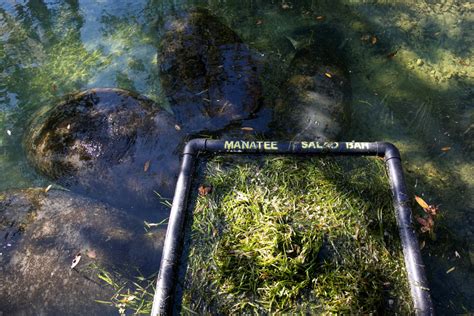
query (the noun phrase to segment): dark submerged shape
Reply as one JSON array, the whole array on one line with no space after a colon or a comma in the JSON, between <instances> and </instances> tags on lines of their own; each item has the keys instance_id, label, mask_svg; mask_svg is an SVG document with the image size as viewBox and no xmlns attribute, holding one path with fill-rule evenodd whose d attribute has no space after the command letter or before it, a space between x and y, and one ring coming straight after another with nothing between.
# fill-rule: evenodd
<instances>
[{"instance_id":1,"label":"dark submerged shape","mask_svg":"<svg viewBox=\"0 0 474 316\"><path fill-rule=\"evenodd\" d=\"M343 130L347 130L350 114L349 105L351 98L351 91L349 73L344 62L343 37L338 31L328 26L319 26L311 32L316 35L312 38L312 43L298 50L290 65L289 76L286 85L283 106L275 108L275 124L277 130L282 130L286 138L290 137L295 140L304 140L311 139L323 141L330 140L338 140Z\"/></svg>"},{"instance_id":2,"label":"dark submerged shape","mask_svg":"<svg viewBox=\"0 0 474 316\"><path fill-rule=\"evenodd\" d=\"M159 71L162 85L178 121L186 131L217 130L223 128L232 121L246 118L258 108L261 95L261 85L259 80L257 67L248 48L234 32L205 10L200 9L181 13L166 22L165 27L165 33L161 41L158 56Z\"/></svg>"},{"instance_id":3,"label":"dark submerged shape","mask_svg":"<svg viewBox=\"0 0 474 316\"><path fill-rule=\"evenodd\" d=\"M155 190L166 196L172 192L178 165L178 158L174 152L182 139L181 132L176 130L174 121L171 116L154 105L152 101L128 91L117 89L92 89L70 96L63 102L36 117L25 135L25 146L28 158L37 169L46 176L75 191L85 193L89 196L96 197L113 205L138 211L152 208L157 200Z\"/></svg>"},{"instance_id":4,"label":"dark submerged shape","mask_svg":"<svg viewBox=\"0 0 474 316\"><path fill-rule=\"evenodd\" d=\"M155 272L161 256L161 244L164 237L163 231L156 232L153 236L145 236L142 221L119 210L87 198L68 192L53 190L45 193L43 189L26 189L0 192L0 281L0 314L5 315L101 315L116 315L116 308L94 302L97 300L109 300L115 290L97 277L99 272L94 265L106 270L121 273L115 281L119 283L139 276L137 269L145 276ZM78 266L71 270L71 262L79 252L81 256Z\"/></svg>"}]
</instances>

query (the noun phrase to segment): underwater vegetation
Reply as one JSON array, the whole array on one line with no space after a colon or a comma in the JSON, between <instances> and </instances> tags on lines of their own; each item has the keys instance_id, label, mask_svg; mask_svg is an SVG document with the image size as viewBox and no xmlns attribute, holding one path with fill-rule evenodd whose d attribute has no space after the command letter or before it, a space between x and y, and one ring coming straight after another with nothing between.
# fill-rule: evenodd
<instances>
[{"instance_id":1,"label":"underwater vegetation","mask_svg":"<svg viewBox=\"0 0 474 316\"><path fill-rule=\"evenodd\" d=\"M243 158L237 166L224 158L215 158L208 164L203 182L212 187L212 192L200 195L192 212L186 276L183 286L182 314L232 314L236 313L267 314L276 312L321 313L397 313L406 314L412 312L411 302L397 229L390 199L390 190L382 162L374 159L293 159L278 157L257 161Z\"/></svg>"},{"instance_id":2,"label":"underwater vegetation","mask_svg":"<svg viewBox=\"0 0 474 316\"><path fill-rule=\"evenodd\" d=\"M53 192L61 188L55 180L38 172L26 157L21 140L39 107L63 104L66 96L100 87L128 90L135 95L143 95L154 102L154 107L179 115L171 106L172 100L162 86L157 50L165 33L164 23L197 6L206 8L221 24L235 33L243 45L237 45L244 58L239 61L247 65L257 65L257 76L262 88L258 110L251 110L248 118L235 121L221 130L198 132L199 136L242 137L251 139L256 136L266 138L285 134L268 126L276 112L296 115L291 121L293 136L298 135L299 118L291 106L291 94L303 101L314 96L311 80L299 81L304 89L293 88L288 79L295 75L292 64L296 55L307 47L317 50L315 29L326 24L343 32L335 47L346 52L342 69L351 86L351 99L337 97L331 101L343 100L344 126L340 131L345 140L387 140L395 143L401 151L410 193L441 209L434 216L413 200L412 206L435 306L440 314L470 313L474 310L472 266L474 262L473 233L473 129L472 86L474 79L471 29L473 4L459 0L407 2L325 1L199 1L108 1L93 2L41 1L5 2L0 3L0 172L0 187L8 197L11 188L42 187L41 191ZM71 185L70 189L89 197L95 193L101 200L120 201L120 205L149 205L149 209L125 209L126 214L141 217L129 230L134 230L144 218L154 223L166 218L168 212L152 189L143 194L142 186L155 174L158 164L144 152L131 173L126 170L122 173L138 180L124 183L124 177L114 180L117 187L135 189L135 203L119 190L109 195ZM110 286L116 293L107 292L116 304L133 303L141 311L145 311L154 283L132 277L138 284L111 286L104 271L98 281L103 286ZM90 259L78 244L67 250L58 243L56 264L75 275L70 263L80 251L82 256L75 269L80 270ZM0 256L13 250L9 236L0 245ZM333 72L325 70L320 82L332 84ZM175 123L168 126L178 133L185 133L186 127ZM47 293L49 284L45 281L37 293ZM102 178L105 187L114 188L113 182ZM156 191L166 197L165 184ZM37 303L32 296L29 305L41 304L41 295ZM205 89L195 92L207 100ZM195 116L209 113L201 108ZM98 173L103 176L107 170L102 166ZM0 236L10 231L2 228Z\"/></svg>"}]
</instances>

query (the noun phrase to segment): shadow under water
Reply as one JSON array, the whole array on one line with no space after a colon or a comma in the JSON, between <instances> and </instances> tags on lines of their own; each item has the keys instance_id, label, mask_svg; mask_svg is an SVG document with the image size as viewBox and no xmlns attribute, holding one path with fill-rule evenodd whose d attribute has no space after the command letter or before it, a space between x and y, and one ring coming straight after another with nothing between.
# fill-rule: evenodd
<instances>
[{"instance_id":1,"label":"shadow under water","mask_svg":"<svg viewBox=\"0 0 474 316\"><path fill-rule=\"evenodd\" d=\"M82 194L112 202L143 219L157 221L167 217L170 210L160 205L160 200L153 191L157 190L163 197L172 197L174 179L170 171L178 167L181 142L193 136L244 137L245 138L284 136L277 124L270 125L274 112L295 115L287 124L300 123L288 89L288 79L296 73L292 63L297 52L309 46L313 52L318 49L318 28L325 25L341 31L341 41L335 47L344 51L344 77L350 80L352 100L345 100L350 111L345 116L351 125L344 125L342 134L348 140L391 141L401 149L410 192L422 196L432 204L441 204L441 218L436 223L436 240L420 233L434 304L440 314L473 313L473 112L472 108L473 64L472 56L472 19L469 18L474 8L470 2L451 0L414 2L367 3L363 1L294 1L296 3L255 0L246 1L102 1L96 4L74 0L47 2L46 1L4 2L0 4L0 189L43 187L58 183ZM64 169L47 167L39 174L28 161L22 141L39 108L65 104L64 96L102 87L131 90L134 99L139 94L148 98L142 117L149 118L149 130L141 127L121 130L122 126L98 125L101 134L75 128L73 123L55 125L57 135L53 142L69 142L72 133L80 140L71 152L87 159L82 163L100 161L88 169L71 169L69 160ZM183 80L175 81L177 70L186 63L177 63L168 57L172 48L161 40L179 34L167 34L170 31L164 27L169 19L197 6L209 11L237 41L218 58L215 51L204 46L213 46L211 41L203 35L199 43L204 49L196 53L210 58L199 60L191 49L185 55L201 66L190 67ZM230 121L218 112L230 105L217 101L210 107L205 99L214 100L233 88L222 83L229 79L248 94L237 91L230 108L246 114ZM104 160L95 160L97 151L110 146L118 150ZM311 95L311 86L298 90L296 96L302 100ZM201 69L212 69L214 75L210 81L201 80ZM54 154L35 157L45 165L52 161ZM91 114L80 114L85 124L99 119ZM198 121L210 114L218 114L200 127ZM116 142L104 136L124 132L125 138L118 137ZM201 106L190 114L186 111L195 100ZM86 173L79 184L71 175ZM226 63L222 73L216 60L222 58ZM170 50L164 57L157 52L163 46ZM111 111L95 113L104 118L111 117ZM157 176L161 172L168 183L160 184ZM240 100L251 100L243 109L238 107ZM116 114L127 122L135 117ZM168 67L161 67L163 58L168 58ZM177 111L176 103L185 104ZM1 247L7 247L7 241L0 243ZM196 121L187 126L185 120ZM123 154L133 147L136 151ZM158 116L160 122L150 122ZM140 198L130 199L132 193Z\"/></svg>"}]
</instances>

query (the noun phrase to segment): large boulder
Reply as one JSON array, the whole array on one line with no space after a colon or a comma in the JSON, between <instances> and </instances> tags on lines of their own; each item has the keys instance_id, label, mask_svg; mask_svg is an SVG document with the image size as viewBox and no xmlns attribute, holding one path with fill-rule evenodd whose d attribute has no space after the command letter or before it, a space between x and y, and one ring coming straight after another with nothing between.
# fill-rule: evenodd
<instances>
[{"instance_id":1,"label":"large boulder","mask_svg":"<svg viewBox=\"0 0 474 316\"><path fill-rule=\"evenodd\" d=\"M158 60L161 83L173 111L179 123L186 131L197 132L205 130L214 131L221 129L233 121L245 119L258 108L261 96L261 84L259 80L258 68L249 49L241 40L238 35L205 10L198 9L179 13L169 19L164 26L164 31L158 52Z\"/></svg>"},{"instance_id":2,"label":"large boulder","mask_svg":"<svg viewBox=\"0 0 474 316\"><path fill-rule=\"evenodd\" d=\"M99 268L117 274L116 282L120 283L138 276L138 270L145 275L158 270L161 253L161 246L164 236L161 231L152 236L145 236L143 222L123 212L96 201L63 191L51 190L45 194L44 189L26 189L0 193L0 315L82 315L86 313L90 315L114 314L114 309L105 305L96 303L95 300L109 300L115 290L98 278ZM77 266L71 270L72 260L80 253L81 258Z\"/></svg>"},{"instance_id":3,"label":"large boulder","mask_svg":"<svg viewBox=\"0 0 474 316\"><path fill-rule=\"evenodd\" d=\"M178 153L183 134L171 116L147 99L128 91L117 89L92 89L67 97L65 101L36 115L24 137L25 149L30 162L43 174L67 188L130 210L136 214L140 213L145 214L158 205L159 201L154 191L160 192L163 196L172 196L179 163Z\"/></svg>"},{"instance_id":4,"label":"large boulder","mask_svg":"<svg viewBox=\"0 0 474 316\"><path fill-rule=\"evenodd\" d=\"M329 26L321 26L311 31L314 36L309 40L310 44L298 49L290 65L289 77L282 95L283 101L275 109L273 126L277 132L277 136L297 140L309 139L323 141L334 141L339 139L343 131L348 129L348 125L350 118L350 108L351 94L350 77L345 62L343 47L344 39L339 32Z\"/></svg>"}]
</instances>

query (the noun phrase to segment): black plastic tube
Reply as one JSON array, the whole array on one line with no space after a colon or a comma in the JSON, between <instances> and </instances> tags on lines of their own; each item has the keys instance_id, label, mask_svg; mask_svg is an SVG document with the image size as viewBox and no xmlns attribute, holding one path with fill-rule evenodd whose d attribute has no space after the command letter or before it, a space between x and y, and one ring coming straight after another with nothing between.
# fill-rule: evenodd
<instances>
[{"instance_id":1,"label":"black plastic tube","mask_svg":"<svg viewBox=\"0 0 474 316\"><path fill-rule=\"evenodd\" d=\"M409 206L409 199L406 189L399 150L392 144L384 142L326 142L304 141L293 142L273 141L221 140L194 139L187 143L183 152L183 158L174 196L168 227L164 245L162 258L151 315L170 315L172 311L177 274L183 240L184 223L190 187L194 172L194 166L199 153L236 154L314 155L326 155L379 156L384 158L388 171L393 197L396 218L399 231L414 309L417 315L433 315L434 311L416 234L412 224L411 210Z\"/></svg>"}]
</instances>

